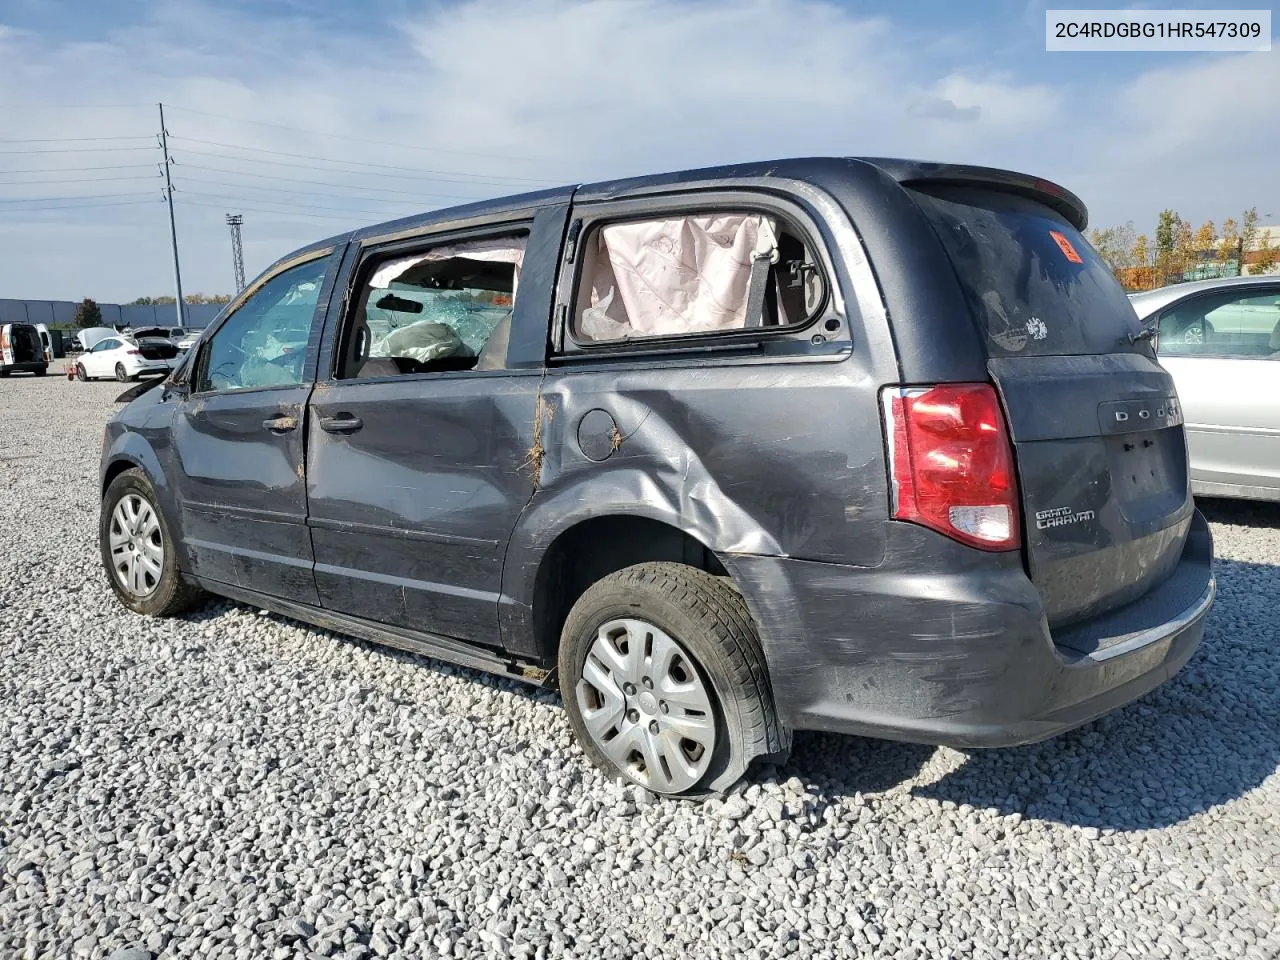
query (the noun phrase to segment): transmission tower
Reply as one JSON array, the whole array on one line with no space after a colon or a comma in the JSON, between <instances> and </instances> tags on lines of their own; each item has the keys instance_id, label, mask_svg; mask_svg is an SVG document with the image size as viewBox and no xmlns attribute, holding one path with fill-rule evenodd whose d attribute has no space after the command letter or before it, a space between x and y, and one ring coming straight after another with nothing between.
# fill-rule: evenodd
<instances>
[{"instance_id":1,"label":"transmission tower","mask_svg":"<svg viewBox=\"0 0 1280 960\"><path fill-rule=\"evenodd\" d=\"M241 229L243 218L241 214L226 214L226 222L230 227L232 242L233 263L235 276L236 293L240 292L245 287L245 279L241 235Z\"/></svg>"}]
</instances>

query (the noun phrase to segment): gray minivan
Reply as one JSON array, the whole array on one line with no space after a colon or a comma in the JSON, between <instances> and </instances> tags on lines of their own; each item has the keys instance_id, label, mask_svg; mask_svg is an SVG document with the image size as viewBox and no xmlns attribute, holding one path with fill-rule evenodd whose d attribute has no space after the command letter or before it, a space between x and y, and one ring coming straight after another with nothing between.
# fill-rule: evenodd
<instances>
[{"instance_id":1,"label":"gray minivan","mask_svg":"<svg viewBox=\"0 0 1280 960\"><path fill-rule=\"evenodd\" d=\"M1108 268L1082 236L1087 211L1073 194L1046 180L993 169L884 159L803 159L725 167L560 189L430 213L333 237L284 257L239 294L165 382L136 396L108 425L102 461L101 555L113 590L132 611L171 616L216 593L329 628L559 690L586 756L606 770L668 795L725 790L758 759L784 757L795 729L817 729L963 747L1013 745L1052 736L1129 702L1173 675L1197 648L1214 594L1209 530L1189 495L1185 437L1175 391Z\"/></svg>"}]
</instances>

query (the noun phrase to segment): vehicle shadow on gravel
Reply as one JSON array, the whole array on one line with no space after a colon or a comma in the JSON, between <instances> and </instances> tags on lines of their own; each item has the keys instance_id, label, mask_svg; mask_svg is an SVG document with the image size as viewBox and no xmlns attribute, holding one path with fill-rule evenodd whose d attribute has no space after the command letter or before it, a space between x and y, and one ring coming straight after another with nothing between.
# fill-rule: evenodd
<instances>
[{"instance_id":1,"label":"vehicle shadow on gravel","mask_svg":"<svg viewBox=\"0 0 1280 960\"><path fill-rule=\"evenodd\" d=\"M1217 559L1218 597L1201 648L1175 677L1139 701L1079 729L1042 743L1016 748L966 752L962 765L931 783L911 788L911 795L1071 825L1131 831L1170 826L1255 789L1280 766L1280 626L1274 613L1274 598L1280 597L1280 566ZM788 769L834 802L840 795L883 790L915 777L935 748L818 734L798 734Z\"/></svg>"},{"instance_id":2,"label":"vehicle shadow on gravel","mask_svg":"<svg viewBox=\"0 0 1280 960\"><path fill-rule=\"evenodd\" d=\"M1265 529L1280 529L1280 503L1196 497L1196 505L1211 523L1215 523L1254 527Z\"/></svg>"}]
</instances>

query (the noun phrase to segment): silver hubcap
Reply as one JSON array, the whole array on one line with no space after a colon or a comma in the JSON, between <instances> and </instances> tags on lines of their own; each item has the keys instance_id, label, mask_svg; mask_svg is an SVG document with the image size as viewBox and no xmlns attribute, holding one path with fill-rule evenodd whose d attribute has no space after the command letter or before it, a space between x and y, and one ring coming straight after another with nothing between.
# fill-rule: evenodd
<instances>
[{"instance_id":1,"label":"silver hubcap","mask_svg":"<svg viewBox=\"0 0 1280 960\"><path fill-rule=\"evenodd\" d=\"M709 693L691 658L676 641L659 628L642 620L622 619L602 624L589 650L575 694L586 729L597 746L631 779L656 792L677 793L693 787L706 772L714 750L717 730Z\"/></svg>"},{"instance_id":2,"label":"silver hubcap","mask_svg":"<svg viewBox=\"0 0 1280 960\"><path fill-rule=\"evenodd\" d=\"M124 590L136 597L143 598L153 593L159 585L164 563L163 539L158 518L150 503L137 494L128 494L119 501L112 513L109 531L109 544L114 575Z\"/></svg>"}]
</instances>

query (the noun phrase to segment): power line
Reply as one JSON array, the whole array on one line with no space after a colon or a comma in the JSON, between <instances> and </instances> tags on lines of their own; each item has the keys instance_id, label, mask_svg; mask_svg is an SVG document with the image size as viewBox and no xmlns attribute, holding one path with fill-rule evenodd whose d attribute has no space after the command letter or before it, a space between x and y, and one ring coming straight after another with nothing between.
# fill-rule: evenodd
<instances>
[{"instance_id":1,"label":"power line","mask_svg":"<svg viewBox=\"0 0 1280 960\"><path fill-rule=\"evenodd\" d=\"M155 200L147 200L133 199L102 202L92 202L65 204L50 206L19 207L13 213L27 214L37 212L66 211L79 211L84 209L108 207L150 205Z\"/></svg>"},{"instance_id":2,"label":"power line","mask_svg":"<svg viewBox=\"0 0 1280 960\"><path fill-rule=\"evenodd\" d=\"M110 109L150 107L154 104L132 103L64 104L29 101L23 102L9 101L0 103L0 108L21 109L37 108L46 109Z\"/></svg>"},{"instance_id":3,"label":"power line","mask_svg":"<svg viewBox=\"0 0 1280 960\"><path fill-rule=\"evenodd\" d=\"M265 164L293 169L314 170L330 174L337 173L345 173L355 175L374 175L371 171L317 166L291 161L286 161L252 157L243 157L190 148L184 148L184 153L231 162L253 164ZM424 176L420 174L396 173L378 170L376 174L379 178L386 179L416 181L431 183L448 182L463 184L485 185L510 188L512 184L507 184L474 180L456 180L446 177Z\"/></svg>"},{"instance_id":4,"label":"power line","mask_svg":"<svg viewBox=\"0 0 1280 960\"><path fill-rule=\"evenodd\" d=\"M122 146L124 147L78 147L38 149L0 150L0 154L37 154L60 153L93 152L110 152L149 151L154 150L155 146L137 147Z\"/></svg>"},{"instance_id":5,"label":"power line","mask_svg":"<svg viewBox=\"0 0 1280 960\"><path fill-rule=\"evenodd\" d=\"M31 185L62 184L119 181L142 181L155 179L155 175L147 176L132 175L119 177L85 177L54 179L30 180L0 180L0 184L7 185Z\"/></svg>"},{"instance_id":6,"label":"power line","mask_svg":"<svg viewBox=\"0 0 1280 960\"><path fill-rule=\"evenodd\" d=\"M245 197L222 193L208 193L201 191L180 190L179 196L194 196L225 201L256 203L271 202L262 198ZM304 208L329 210L342 213L348 212L383 217L389 216L386 210L371 210L362 208L330 206L319 204L306 203Z\"/></svg>"},{"instance_id":7,"label":"power line","mask_svg":"<svg viewBox=\"0 0 1280 960\"><path fill-rule=\"evenodd\" d=\"M149 136L113 136L91 137L59 138L19 139L0 138L0 143L52 143L75 142L106 141L128 140L129 141L146 140L150 141L154 137Z\"/></svg>"},{"instance_id":8,"label":"power line","mask_svg":"<svg viewBox=\"0 0 1280 960\"><path fill-rule=\"evenodd\" d=\"M308 154L299 154L262 148L245 147L234 144L180 136L172 136L173 140L256 153L329 163L383 170L404 171L420 176L427 175L440 178L458 176L492 183L503 182L526 183L547 185L555 182L543 179L516 177L501 175L487 175L469 174L458 171L435 171L412 167L406 167L324 157Z\"/></svg>"},{"instance_id":9,"label":"power line","mask_svg":"<svg viewBox=\"0 0 1280 960\"><path fill-rule=\"evenodd\" d=\"M270 216L285 218L294 218L301 217L311 219L319 219L351 223L356 219L349 216L342 216L308 213L297 210L272 210L257 205L242 207L246 210ZM226 203L213 203L190 199L184 196L181 201L186 206L196 206L225 211Z\"/></svg>"},{"instance_id":10,"label":"power line","mask_svg":"<svg viewBox=\"0 0 1280 960\"><path fill-rule=\"evenodd\" d=\"M71 195L55 197L9 198L0 198L0 203L11 203L18 204L32 202L67 201L88 200L109 199L125 197L131 197L152 196L151 191L140 192L100 195Z\"/></svg>"},{"instance_id":11,"label":"power line","mask_svg":"<svg viewBox=\"0 0 1280 960\"><path fill-rule=\"evenodd\" d=\"M186 182L200 186L229 186L235 189L265 191L273 195L287 195L328 200L344 201L350 199L355 202L374 202L382 204L405 204L406 200L399 198L358 197L346 197L320 192L301 191L277 188L273 186L259 187L248 184L239 184L201 178L189 178Z\"/></svg>"},{"instance_id":12,"label":"power line","mask_svg":"<svg viewBox=\"0 0 1280 960\"><path fill-rule=\"evenodd\" d=\"M309 178L288 177L275 174L266 174L255 171L241 171L219 167L213 167L200 164L183 163L179 165L184 171L193 169L220 173L257 179L277 180L287 182L358 190L362 193L390 193L411 197L434 196L450 199L478 200L486 198L428 192L417 190L400 190L382 187L368 187L363 184L316 180Z\"/></svg>"},{"instance_id":13,"label":"power line","mask_svg":"<svg viewBox=\"0 0 1280 960\"><path fill-rule=\"evenodd\" d=\"M359 137L361 143L415 150L484 158L536 163L550 163L555 161L509 155L464 151L446 148L377 140ZM244 119L180 106L171 105L171 109L232 122L278 129L315 136L343 140L348 142L352 139L351 135L331 133L276 123Z\"/></svg>"},{"instance_id":14,"label":"power line","mask_svg":"<svg viewBox=\"0 0 1280 960\"><path fill-rule=\"evenodd\" d=\"M0 175L19 173L52 173L75 172L93 172L105 170L150 168L155 165L150 162L149 163L109 165L86 167L27 168L11 170L0 170Z\"/></svg>"},{"instance_id":15,"label":"power line","mask_svg":"<svg viewBox=\"0 0 1280 960\"><path fill-rule=\"evenodd\" d=\"M233 188L268 191L273 193L339 199L331 194L325 192L292 190L270 186L256 186L252 184L228 182L200 176L191 176L184 173L184 182L195 184L229 186ZM475 201L485 199L484 197L466 196L425 192L391 191L409 198L436 197ZM361 195L351 199L383 203L406 203L404 198L385 198ZM364 189L355 185L328 184L330 185L358 191L363 195ZM297 180L296 182L306 183L309 181Z\"/></svg>"}]
</instances>

